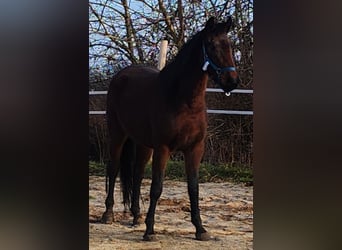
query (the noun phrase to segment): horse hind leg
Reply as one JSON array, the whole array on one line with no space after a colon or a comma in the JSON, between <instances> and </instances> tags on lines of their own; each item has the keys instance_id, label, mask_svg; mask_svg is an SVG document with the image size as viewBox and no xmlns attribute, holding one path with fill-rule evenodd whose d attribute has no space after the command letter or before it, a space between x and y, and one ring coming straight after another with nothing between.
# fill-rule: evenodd
<instances>
[{"instance_id":1,"label":"horse hind leg","mask_svg":"<svg viewBox=\"0 0 342 250\"><path fill-rule=\"evenodd\" d=\"M122 150L123 144L125 140L125 136L119 136L119 132L116 136L111 138L110 147L110 156L111 160L108 165L107 168L108 185L107 196L105 203L106 209L102 216L101 220L103 223L110 224L114 221L114 215L113 211L114 201L114 191L115 181L119 171L120 165L120 157Z\"/></svg>"},{"instance_id":2,"label":"horse hind leg","mask_svg":"<svg viewBox=\"0 0 342 250\"><path fill-rule=\"evenodd\" d=\"M140 205L139 203L140 199L140 195L141 183L143 178L145 167L151 156L153 151L151 148L146 147L142 145L137 145L136 150L136 160L134 169L133 180L133 188L132 197L131 210L133 217L133 226L137 225L141 223Z\"/></svg>"}]
</instances>

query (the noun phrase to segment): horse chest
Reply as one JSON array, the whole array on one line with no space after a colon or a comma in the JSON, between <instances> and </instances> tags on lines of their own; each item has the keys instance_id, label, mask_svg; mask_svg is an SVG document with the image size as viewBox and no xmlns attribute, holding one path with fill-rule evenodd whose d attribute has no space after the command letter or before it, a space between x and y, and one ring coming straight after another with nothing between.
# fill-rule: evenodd
<instances>
[{"instance_id":1,"label":"horse chest","mask_svg":"<svg viewBox=\"0 0 342 250\"><path fill-rule=\"evenodd\" d=\"M181 119L177 119L176 126L172 129L172 133L170 133L170 148L173 150L182 150L192 146L201 141L204 139L206 131L206 121L201 119L196 119L185 118Z\"/></svg>"}]
</instances>

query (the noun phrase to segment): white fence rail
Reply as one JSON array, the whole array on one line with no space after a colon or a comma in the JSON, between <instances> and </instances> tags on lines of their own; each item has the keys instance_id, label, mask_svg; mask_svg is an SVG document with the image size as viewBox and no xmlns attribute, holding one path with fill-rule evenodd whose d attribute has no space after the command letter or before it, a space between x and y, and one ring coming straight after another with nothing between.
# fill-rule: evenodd
<instances>
[{"instance_id":1,"label":"white fence rail","mask_svg":"<svg viewBox=\"0 0 342 250\"><path fill-rule=\"evenodd\" d=\"M207 113L214 114L237 115L253 115L253 111L232 110L217 110L209 109L208 108ZM236 89L230 92L233 94L253 94L253 90L241 89ZM89 95L106 95L107 93L107 91L89 91ZM207 87L206 92L210 92L223 93L223 90L215 88L208 88ZM89 115L101 115L106 114L106 111L89 111Z\"/></svg>"}]
</instances>

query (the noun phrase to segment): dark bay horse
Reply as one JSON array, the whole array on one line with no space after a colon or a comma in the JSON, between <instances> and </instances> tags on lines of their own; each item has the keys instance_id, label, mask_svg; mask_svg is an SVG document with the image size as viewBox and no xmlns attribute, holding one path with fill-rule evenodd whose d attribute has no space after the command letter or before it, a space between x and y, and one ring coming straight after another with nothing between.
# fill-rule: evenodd
<instances>
[{"instance_id":1,"label":"dark bay horse","mask_svg":"<svg viewBox=\"0 0 342 250\"><path fill-rule=\"evenodd\" d=\"M199 207L199 192L198 183L199 165L204 152L204 143L207 127L207 118L205 98L205 93L209 76L227 93L236 88L239 82L239 78L235 68L230 42L227 35L232 23L230 16L226 22L217 23L214 18L210 18L207 22L204 29L193 36L182 48L173 61L160 71L151 67L133 65L121 70L112 80L109 89L107 99L107 117L110 136L110 148L111 162L107 167L108 185L108 195L106 199L106 210L101 218L104 223L111 223L113 219L113 207L114 203L113 194L116 177L120 169L120 177L122 185L124 204L131 205L131 211L133 215L133 225L138 223L140 212L139 203L140 189L145 167L153 152L152 173L152 182L150 192L150 203L145 222L146 228L143 240L154 240L154 218L157 201L161 194L166 164L172 151L180 151L184 153L185 164L191 208L191 220L196 229L195 237L199 240L209 240L209 235L202 225Z\"/></svg>"}]
</instances>

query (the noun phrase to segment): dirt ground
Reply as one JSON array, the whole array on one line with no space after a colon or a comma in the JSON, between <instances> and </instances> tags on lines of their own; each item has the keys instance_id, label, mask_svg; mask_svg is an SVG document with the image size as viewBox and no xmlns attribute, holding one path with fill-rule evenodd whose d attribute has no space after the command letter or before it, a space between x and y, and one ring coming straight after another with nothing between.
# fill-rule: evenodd
<instances>
[{"instance_id":1,"label":"dirt ground","mask_svg":"<svg viewBox=\"0 0 342 250\"><path fill-rule=\"evenodd\" d=\"M155 230L158 241L150 242L141 241L145 228L144 223L136 227L131 227L132 219L129 213L124 213L119 184L115 189L115 203L114 207L115 221L112 225L99 223L105 208L104 203L106 195L105 190L105 181L104 177L89 176L89 249L95 250L120 249L184 249L188 250L195 249L225 249L238 250L253 249L253 187L247 187L242 184L235 184L227 182L221 183L200 183L200 206L203 225L211 235L213 239L205 242L195 240L195 229L191 222L189 201L186 182L164 180L163 192L157 206L155 218ZM144 180L141 189L141 212L145 215L148 209L149 199L150 180Z\"/></svg>"}]
</instances>

